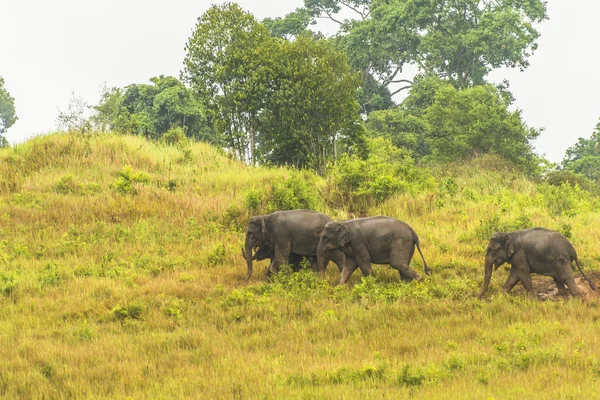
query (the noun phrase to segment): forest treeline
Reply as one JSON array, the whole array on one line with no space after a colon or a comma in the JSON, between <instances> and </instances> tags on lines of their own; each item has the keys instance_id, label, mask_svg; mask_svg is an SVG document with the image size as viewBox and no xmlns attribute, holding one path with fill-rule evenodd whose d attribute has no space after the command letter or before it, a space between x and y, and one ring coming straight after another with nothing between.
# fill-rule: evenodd
<instances>
[{"instance_id":1,"label":"forest treeline","mask_svg":"<svg viewBox=\"0 0 600 400\"><path fill-rule=\"evenodd\" d=\"M533 177L562 169L561 179L569 182L600 179L600 123L589 139L581 139L566 152L562 165L554 165L535 153L532 144L543 129L529 126L512 106L514 100L507 81L497 84L488 81L489 72L499 67L526 68L537 47L538 24L548 18L545 0L424 2L416 0L305 0L304 6L282 18L270 18L260 21L234 3L214 5L200 16L185 46L186 53L180 77L157 76L145 83L104 89L99 104L93 106L93 115L83 118L81 106L60 114L59 121L70 130L108 130L176 141L186 137L210 142L250 165L285 165L314 170L323 175L341 165L358 164L381 157L381 148L388 150L387 161L393 160L399 170L408 165L455 161L492 153L501 156ZM0 137L16 119L13 101L0 81ZM328 18L339 26L336 33L328 37L312 29L319 18ZM407 94L401 102L394 101L400 92ZM416 75L404 72L417 69Z\"/></svg>"}]
</instances>

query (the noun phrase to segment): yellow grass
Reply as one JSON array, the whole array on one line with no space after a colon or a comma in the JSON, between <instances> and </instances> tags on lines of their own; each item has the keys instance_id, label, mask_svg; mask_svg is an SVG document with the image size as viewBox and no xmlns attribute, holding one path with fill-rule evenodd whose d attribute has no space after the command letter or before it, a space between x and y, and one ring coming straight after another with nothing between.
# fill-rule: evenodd
<instances>
[{"instance_id":1,"label":"yellow grass","mask_svg":"<svg viewBox=\"0 0 600 400\"><path fill-rule=\"evenodd\" d=\"M189 149L157 144L138 137L109 135L79 136L59 134L38 138L0 153L0 398L239 398L449 399L514 398L596 398L600 386L599 311L597 301L530 301L520 292L505 297L499 290L508 273L504 267L495 272L486 300L474 299L483 277L483 256L488 228L539 225L568 232L587 271L599 270L600 215L597 198L576 188L548 186L530 181L491 158L432 171L438 187L411 195L403 193L367 211L369 215L385 214L407 221L419 234L424 255L435 273L422 283L400 284L396 273L386 266L376 266L377 279L362 280L357 270L347 287L336 287L337 269L330 266L325 283L311 273L284 274L271 284L262 277L266 262L259 263L250 284L245 284L245 263L240 254L244 225L251 213L244 206L244 193L251 188L262 190L273 180L291 176L295 171L245 167L208 145L194 142ZM131 194L120 194L115 185L126 166L150 178L147 182L133 182ZM346 218L345 210L321 209L336 218ZM421 272L423 264L417 255L411 264ZM534 286L548 283L546 278L534 276Z\"/></svg>"}]
</instances>

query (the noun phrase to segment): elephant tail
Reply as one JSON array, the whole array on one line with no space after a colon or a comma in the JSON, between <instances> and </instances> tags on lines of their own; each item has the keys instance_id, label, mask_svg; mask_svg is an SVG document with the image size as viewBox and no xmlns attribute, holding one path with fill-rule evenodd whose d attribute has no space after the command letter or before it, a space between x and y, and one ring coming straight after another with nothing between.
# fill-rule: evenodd
<instances>
[{"instance_id":1,"label":"elephant tail","mask_svg":"<svg viewBox=\"0 0 600 400\"><path fill-rule=\"evenodd\" d=\"M412 229L413 239L416 247L423 260L425 273L430 276L432 271L430 268L427 264L423 254L420 248L419 241L419 239L416 233Z\"/></svg>"},{"instance_id":2,"label":"elephant tail","mask_svg":"<svg viewBox=\"0 0 600 400\"><path fill-rule=\"evenodd\" d=\"M591 289L595 291L596 290L596 286L594 284L583 272L580 266L580 264L577 257L575 255L574 260L578 269L582 275L587 281Z\"/></svg>"}]
</instances>

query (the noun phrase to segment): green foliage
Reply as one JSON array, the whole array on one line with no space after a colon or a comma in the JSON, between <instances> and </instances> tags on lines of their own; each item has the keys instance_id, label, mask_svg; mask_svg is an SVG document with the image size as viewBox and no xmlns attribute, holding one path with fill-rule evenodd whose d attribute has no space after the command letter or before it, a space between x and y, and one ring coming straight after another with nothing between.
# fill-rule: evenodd
<instances>
[{"instance_id":1,"label":"green foliage","mask_svg":"<svg viewBox=\"0 0 600 400\"><path fill-rule=\"evenodd\" d=\"M125 305L118 305L114 307L111 311L111 313L115 319L120 320L138 320L142 319L143 314L148 307L143 301L135 299Z\"/></svg>"},{"instance_id":2,"label":"green foliage","mask_svg":"<svg viewBox=\"0 0 600 400\"><path fill-rule=\"evenodd\" d=\"M383 1L361 0L305 0L305 9L314 18L329 18L339 24L340 45L344 47L355 68L367 71L378 78L383 87L395 82L403 84L396 92L412 83L398 75L406 65L416 64L422 73L434 74L449 80L458 87L482 84L490 71L499 67L526 68L529 64L529 58L537 48L539 33L533 25L547 19L545 2L541 0L522 0L506 2L494 2L463 0L448 2L438 0L434 1L397 0ZM296 15L303 11L297 10Z\"/></svg>"},{"instance_id":3,"label":"green foliage","mask_svg":"<svg viewBox=\"0 0 600 400\"><path fill-rule=\"evenodd\" d=\"M411 366L409 364L405 364L397 378L399 384L403 386L409 386L409 387L422 385L425 380L425 376L420 370L414 371L411 370Z\"/></svg>"},{"instance_id":4,"label":"green foliage","mask_svg":"<svg viewBox=\"0 0 600 400\"><path fill-rule=\"evenodd\" d=\"M300 172L285 177L271 181L271 191L266 208L268 212L272 212L280 210L307 209L320 209L321 204L320 197L313 183L314 179L310 178L309 174Z\"/></svg>"},{"instance_id":5,"label":"green foliage","mask_svg":"<svg viewBox=\"0 0 600 400\"><path fill-rule=\"evenodd\" d=\"M277 62L271 66L276 73L269 84L277 88L266 97L265 108L261 115L258 141L261 160L269 164L294 166L300 168L310 168L324 174L326 164L338 154L347 151L352 147L361 146L364 134L363 124L358 112L359 106L354 96L359 85L358 75L351 71L346 58L330 41L304 34L292 42L283 41L273 48Z\"/></svg>"},{"instance_id":6,"label":"green foliage","mask_svg":"<svg viewBox=\"0 0 600 400\"><path fill-rule=\"evenodd\" d=\"M246 208L252 213L256 214L259 210L263 201L264 193L261 189L253 188L248 190L244 194L244 204Z\"/></svg>"},{"instance_id":7,"label":"green foliage","mask_svg":"<svg viewBox=\"0 0 600 400\"><path fill-rule=\"evenodd\" d=\"M192 34L185 47L186 53L182 78L198 95L206 101L215 127L221 136L224 144L241 160L255 161L255 143L260 111L262 110L274 61L277 40L269 34L268 30L250 14L243 11L237 4L227 3L220 6L215 5L210 8L199 18Z\"/></svg>"},{"instance_id":8,"label":"green foliage","mask_svg":"<svg viewBox=\"0 0 600 400\"><path fill-rule=\"evenodd\" d=\"M529 127L522 121L520 111L511 112L508 108L511 100L491 84L459 90L435 77L430 77L417 80L409 95L398 109L376 112L372 114L374 121L370 126L374 129L382 129L376 133L390 138L395 144L407 147L416 158L447 162L453 160L469 158L485 154L498 154L531 173L537 171L538 159L533 152L531 142L539 135L539 131Z\"/></svg>"},{"instance_id":9,"label":"green foliage","mask_svg":"<svg viewBox=\"0 0 600 400\"><path fill-rule=\"evenodd\" d=\"M42 287L49 287L58 286L63 280L59 267L53 263L47 263L41 275L40 276L39 281Z\"/></svg>"},{"instance_id":10,"label":"green foliage","mask_svg":"<svg viewBox=\"0 0 600 400\"><path fill-rule=\"evenodd\" d=\"M562 165L567 171L571 171L584 176L596 182L600 182L600 121L595 127L594 131L589 139L579 138L577 143L571 147L567 149Z\"/></svg>"},{"instance_id":11,"label":"green foliage","mask_svg":"<svg viewBox=\"0 0 600 400\"><path fill-rule=\"evenodd\" d=\"M151 180L150 176L146 173L142 171L134 172L131 166L125 166L119 173L119 177L112 183L111 183L109 187L118 193L123 194L137 194L137 190L134 185L136 183L148 184Z\"/></svg>"},{"instance_id":12,"label":"green foliage","mask_svg":"<svg viewBox=\"0 0 600 400\"><path fill-rule=\"evenodd\" d=\"M18 280L16 274L12 272L8 272L0 271L0 294L7 297L11 295L16 289L18 284Z\"/></svg>"},{"instance_id":13,"label":"green foliage","mask_svg":"<svg viewBox=\"0 0 600 400\"><path fill-rule=\"evenodd\" d=\"M415 167L414 162L406 150L397 148L388 140L383 138L373 138L368 141L369 155L367 159L363 159L355 155L344 154L335 166L331 167L328 178L330 185L330 195L334 202L350 210L364 211L373 205L381 203L394 194L416 190L424 183L430 175L427 170L420 170Z\"/></svg>"},{"instance_id":14,"label":"green foliage","mask_svg":"<svg viewBox=\"0 0 600 400\"><path fill-rule=\"evenodd\" d=\"M494 214L483 220L481 220L479 226L475 232L475 237L482 242L487 242L492 235L497 232L509 232L522 229L533 228L534 225L531 219L528 215L524 214L509 215L509 216L498 214Z\"/></svg>"},{"instance_id":15,"label":"green foliage","mask_svg":"<svg viewBox=\"0 0 600 400\"><path fill-rule=\"evenodd\" d=\"M0 75L0 148L8 146L8 143L4 135L7 129L9 128L17 121L18 117L17 117L14 105L14 98L10 96L8 92L5 87L5 83L4 79Z\"/></svg>"},{"instance_id":16,"label":"green foliage","mask_svg":"<svg viewBox=\"0 0 600 400\"><path fill-rule=\"evenodd\" d=\"M204 107L199 97L176 78L162 75L150 79L151 84L132 84L122 88L108 88L104 90L100 104L95 107L97 114L95 118L97 124L104 130L108 129L116 132L137 134L157 139L169 132L169 137L164 139L167 143L172 144L182 142L182 136L203 140L213 140L212 134L207 124Z\"/></svg>"},{"instance_id":17,"label":"green foliage","mask_svg":"<svg viewBox=\"0 0 600 400\"><path fill-rule=\"evenodd\" d=\"M217 266L223 264L225 260L225 247L221 244L216 244L209 253L208 256L208 264L212 266Z\"/></svg>"}]
</instances>

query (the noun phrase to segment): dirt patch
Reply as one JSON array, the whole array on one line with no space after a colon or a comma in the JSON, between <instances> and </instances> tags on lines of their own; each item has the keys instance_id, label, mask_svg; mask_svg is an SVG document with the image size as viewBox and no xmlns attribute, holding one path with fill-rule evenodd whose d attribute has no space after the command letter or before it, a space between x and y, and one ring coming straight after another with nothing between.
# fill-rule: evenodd
<instances>
[{"instance_id":1,"label":"dirt patch","mask_svg":"<svg viewBox=\"0 0 600 400\"><path fill-rule=\"evenodd\" d=\"M558 291L553 279L549 277L545 277L533 274L532 277L532 283L534 291L539 299L544 300L560 299L562 297L558 295ZM585 299L596 299L600 297L600 293L591 289L586 279L581 274L575 274L575 280L577 284L582 291ZM586 275L598 288L600 284L600 272L586 272ZM521 294L526 293L519 283L513 292Z\"/></svg>"}]
</instances>

